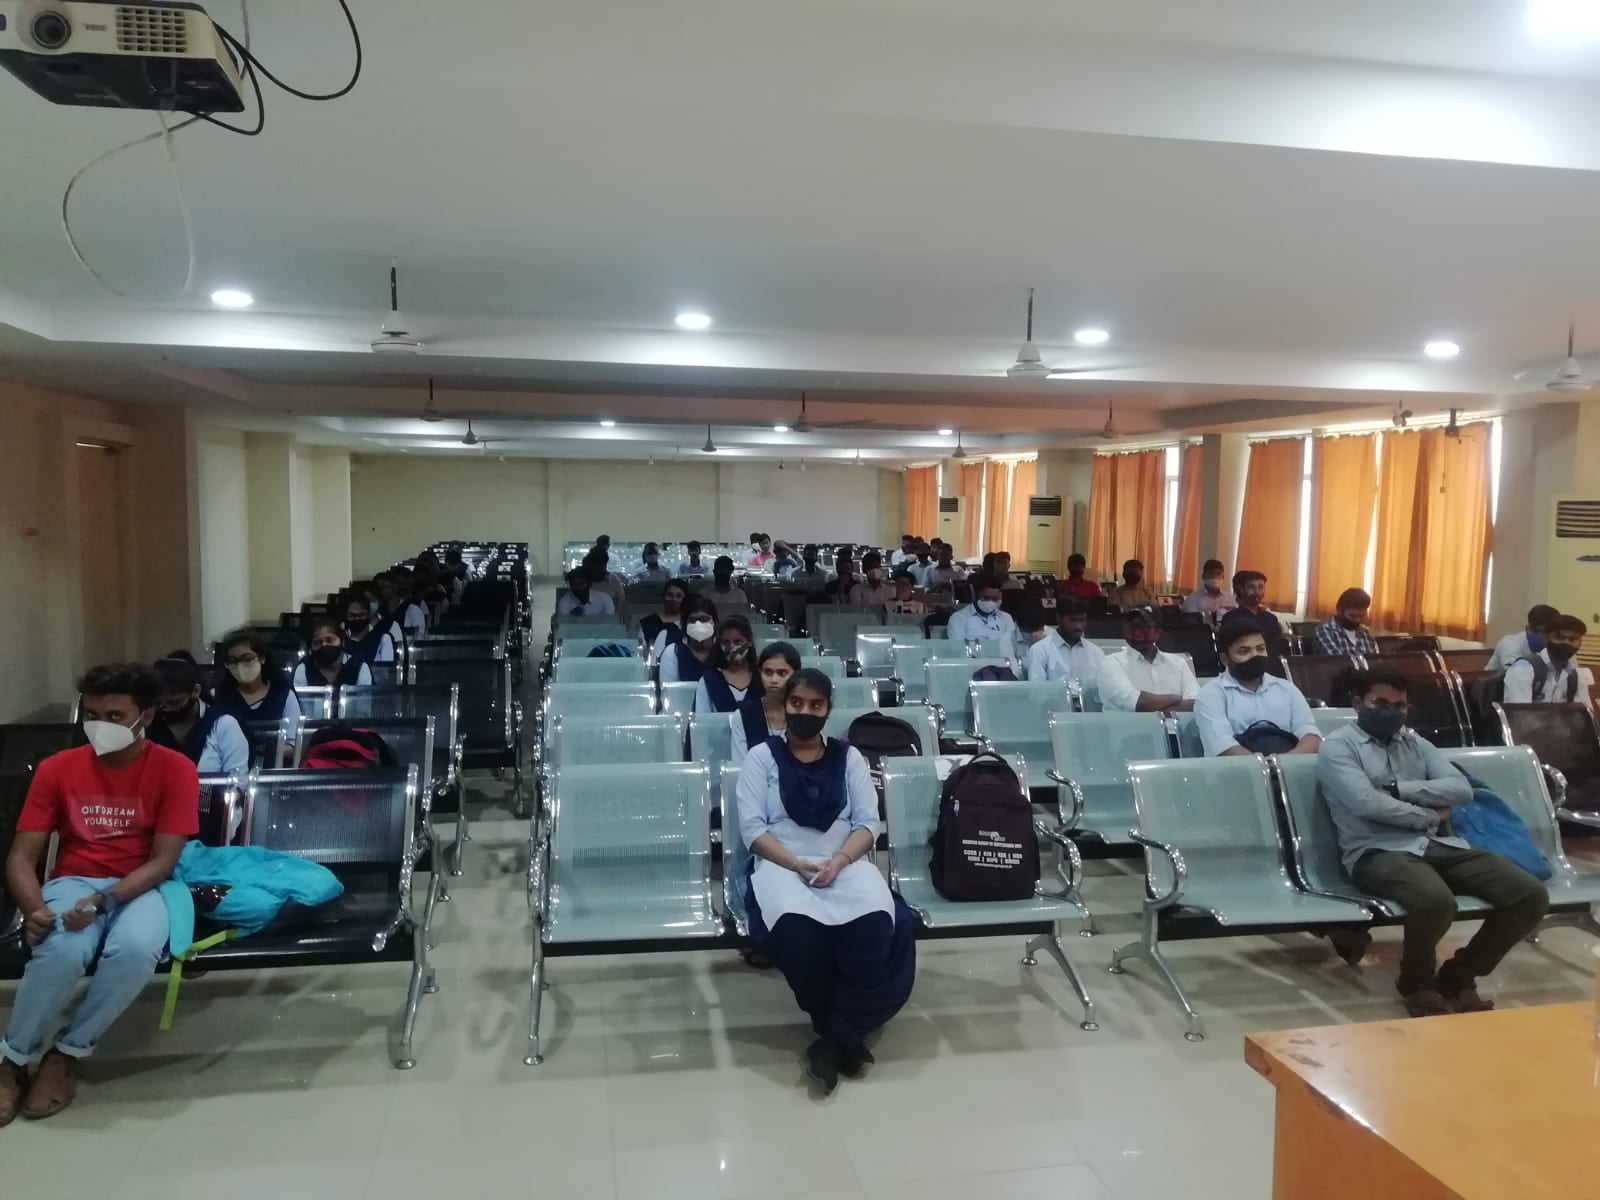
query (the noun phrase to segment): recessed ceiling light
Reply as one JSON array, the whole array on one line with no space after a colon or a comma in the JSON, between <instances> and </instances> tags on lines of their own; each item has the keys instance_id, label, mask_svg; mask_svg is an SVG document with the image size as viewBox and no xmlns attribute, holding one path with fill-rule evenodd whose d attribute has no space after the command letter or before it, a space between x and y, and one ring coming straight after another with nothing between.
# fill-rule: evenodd
<instances>
[{"instance_id":1,"label":"recessed ceiling light","mask_svg":"<svg viewBox=\"0 0 1600 1200\"><path fill-rule=\"evenodd\" d=\"M780 434L790 432L790 426L783 424L778 424L773 426L773 431Z\"/></svg>"},{"instance_id":2,"label":"recessed ceiling light","mask_svg":"<svg viewBox=\"0 0 1600 1200\"><path fill-rule=\"evenodd\" d=\"M1074 334L1074 339L1078 344L1088 346L1095 346L1104 344L1109 341L1110 333L1104 329L1090 327L1077 330Z\"/></svg>"},{"instance_id":3,"label":"recessed ceiling light","mask_svg":"<svg viewBox=\"0 0 1600 1200\"><path fill-rule=\"evenodd\" d=\"M1433 340L1426 343L1423 348L1424 352L1428 357L1436 359L1450 359L1456 357L1460 352L1459 344L1446 340Z\"/></svg>"},{"instance_id":4,"label":"recessed ceiling light","mask_svg":"<svg viewBox=\"0 0 1600 1200\"><path fill-rule=\"evenodd\" d=\"M693 331L703 331L713 324L711 316L705 313L696 311L685 311L677 314L675 318L676 324L683 329Z\"/></svg>"},{"instance_id":5,"label":"recessed ceiling light","mask_svg":"<svg viewBox=\"0 0 1600 1200\"><path fill-rule=\"evenodd\" d=\"M254 299L250 293L239 289L219 289L212 292L210 298L213 303L220 307L235 309L247 308L253 305Z\"/></svg>"},{"instance_id":6,"label":"recessed ceiling light","mask_svg":"<svg viewBox=\"0 0 1600 1200\"><path fill-rule=\"evenodd\" d=\"M607 418L602 418L599 423L603 428L612 428L616 426L617 422L613 419Z\"/></svg>"},{"instance_id":7,"label":"recessed ceiling light","mask_svg":"<svg viewBox=\"0 0 1600 1200\"><path fill-rule=\"evenodd\" d=\"M955 432L953 428L944 427L937 430L937 434L941 436L952 436Z\"/></svg>"},{"instance_id":8,"label":"recessed ceiling light","mask_svg":"<svg viewBox=\"0 0 1600 1200\"><path fill-rule=\"evenodd\" d=\"M1524 19L1525 27L1532 36L1554 43L1581 44L1600 39L1600 7L1591 0L1527 0Z\"/></svg>"}]
</instances>

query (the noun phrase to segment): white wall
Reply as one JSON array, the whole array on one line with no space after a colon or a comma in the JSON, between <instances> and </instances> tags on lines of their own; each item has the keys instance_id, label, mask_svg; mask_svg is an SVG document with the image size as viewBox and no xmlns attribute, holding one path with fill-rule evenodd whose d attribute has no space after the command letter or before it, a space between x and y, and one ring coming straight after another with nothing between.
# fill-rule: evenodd
<instances>
[{"instance_id":1,"label":"white wall","mask_svg":"<svg viewBox=\"0 0 1600 1200\"><path fill-rule=\"evenodd\" d=\"M213 639L249 620L249 532L246 437L239 431L217 427L204 427L197 431L198 522L201 588L201 628L204 639Z\"/></svg>"},{"instance_id":2,"label":"white wall","mask_svg":"<svg viewBox=\"0 0 1600 1200\"><path fill-rule=\"evenodd\" d=\"M757 528L777 536L863 542L896 542L903 517L902 475L870 467L810 465L804 473L795 465L698 462L647 464L639 462L438 457L361 455L351 466L352 547L356 574L367 575L411 554L428 541L456 537L529 541L539 570L549 570L564 544L609 533L616 541L709 539L740 540Z\"/></svg>"}]
</instances>

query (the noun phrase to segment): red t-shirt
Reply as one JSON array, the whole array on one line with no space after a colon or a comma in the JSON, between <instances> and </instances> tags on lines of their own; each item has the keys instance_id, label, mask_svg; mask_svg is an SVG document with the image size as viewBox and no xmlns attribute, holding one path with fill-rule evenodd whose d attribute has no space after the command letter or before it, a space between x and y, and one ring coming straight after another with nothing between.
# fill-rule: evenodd
<instances>
[{"instance_id":1,"label":"red t-shirt","mask_svg":"<svg viewBox=\"0 0 1600 1200\"><path fill-rule=\"evenodd\" d=\"M1105 599L1105 594L1100 584L1086 578L1074 580L1071 576L1057 579L1057 590L1059 596L1075 596L1083 598L1094 598Z\"/></svg>"},{"instance_id":2,"label":"red t-shirt","mask_svg":"<svg viewBox=\"0 0 1600 1200\"><path fill-rule=\"evenodd\" d=\"M132 764L119 769L106 766L88 745L64 751L45 759L36 770L18 823L17 832L57 833L61 839L52 877L122 878L149 860L155 834L190 836L198 832L198 775L194 763L177 751L146 742Z\"/></svg>"}]
</instances>

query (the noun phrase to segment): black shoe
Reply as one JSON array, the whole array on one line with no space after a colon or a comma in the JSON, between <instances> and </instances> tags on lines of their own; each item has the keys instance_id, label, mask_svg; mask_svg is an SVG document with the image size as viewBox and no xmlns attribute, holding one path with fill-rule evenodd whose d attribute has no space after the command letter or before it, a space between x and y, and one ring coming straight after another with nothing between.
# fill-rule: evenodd
<instances>
[{"instance_id":1,"label":"black shoe","mask_svg":"<svg viewBox=\"0 0 1600 1200\"><path fill-rule=\"evenodd\" d=\"M1364 929L1334 928L1326 931L1326 936L1341 959L1352 967L1359 966L1369 949L1373 940L1371 934Z\"/></svg>"},{"instance_id":2,"label":"black shoe","mask_svg":"<svg viewBox=\"0 0 1600 1200\"><path fill-rule=\"evenodd\" d=\"M840 1068L840 1049L838 1043L829 1037L822 1037L813 1042L806 1052L806 1075L827 1096L838 1087Z\"/></svg>"},{"instance_id":3,"label":"black shoe","mask_svg":"<svg viewBox=\"0 0 1600 1200\"><path fill-rule=\"evenodd\" d=\"M850 1079L859 1079L864 1074L866 1067L876 1062L871 1052L863 1044L853 1045L841 1045L839 1053L839 1067L841 1074Z\"/></svg>"}]
</instances>

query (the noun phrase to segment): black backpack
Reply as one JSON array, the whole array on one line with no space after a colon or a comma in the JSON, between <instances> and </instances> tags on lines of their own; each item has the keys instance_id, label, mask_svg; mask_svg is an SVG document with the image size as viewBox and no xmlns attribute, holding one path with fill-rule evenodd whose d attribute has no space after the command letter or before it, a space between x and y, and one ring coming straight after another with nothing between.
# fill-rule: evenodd
<instances>
[{"instance_id":1,"label":"black backpack","mask_svg":"<svg viewBox=\"0 0 1600 1200\"><path fill-rule=\"evenodd\" d=\"M1013 769L998 755L985 751L951 772L942 787L938 822L931 841L930 875L934 887L945 899L955 901L1007 901L1033 898L1040 871L1040 859L1029 795Z\"/></svg>"},{"instance_id":2,"label":"black backpack","mask_svg":"<svg viewBox=\"0 0 1600 1200\"><path fill-rule=\"evenodd\" d=\"M978 668L972 675L972 682L1015 682L1019 679L1011 667L991 664Z\"/></svg>"},{"instance_id":3,"label":"black backpack","mask_svg":"<svg viewBox=\"0 0 1600 1200\"><path fill-rule=\"evenodd\" d=\"M855 718L847 729L844 740L862 754L866 761L879 794L881 816L883 789L882 785L883 759L890 757L916 757L922 753L922 744L916 729L906 721L874 710Z\"/></svg>"}]
</instances>

